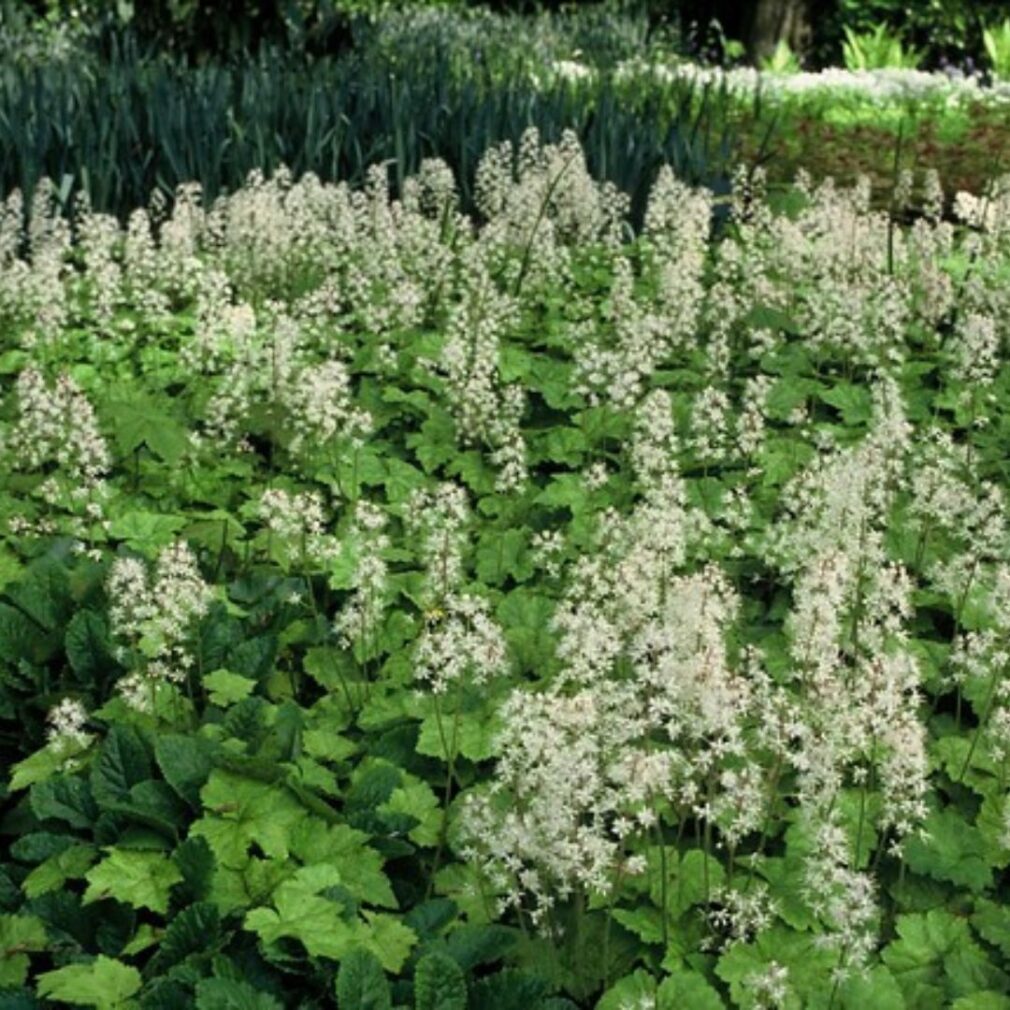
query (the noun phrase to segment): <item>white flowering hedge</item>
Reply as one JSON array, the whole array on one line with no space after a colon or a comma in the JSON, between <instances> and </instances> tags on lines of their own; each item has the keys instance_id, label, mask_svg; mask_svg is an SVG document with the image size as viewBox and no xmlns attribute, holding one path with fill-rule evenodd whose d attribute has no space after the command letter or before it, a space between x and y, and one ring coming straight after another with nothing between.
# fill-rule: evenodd
<instances>
[{"instance_id":1,"label":"white flowering hedge","mask_svg":"<svg viewBox=\"0 0 1010 1010\"><path fill-rule=\"evenodd\" d=\"M613 71L620 80L652 79L663 85L685 80L697 85L728 89L733 94L750 100L758 93L773 103L790 101L861 101L880 106L892 104L916 104L956 106L977 103L1000 109L1010 103L1010 82L999 80L987 82L977 75L899 68L860 70L830 67L817 71L771 72L745 66L726 69L690 63L634 59L620 62ZM593 74L593 69L570 61L558 61L553 64L555 72L573 79L586 79Z\"/></svg>"},{"instance_id":2,"label":"white flowering hedge","mask_svg":"<svg viewBox=\"0 0 1010 1010\"><path fill-rule=\"evenodd\" d=\"M35 193L26 231L17 193L0 216L0 453L0 769L0 1007L40 1006L478 1010L489 1008L978 1008L1010 1005L1010 807L1008 803L1010 564L1005 486L1010 443L1010 189L960 195L946 218L938 179L903 177L891 213L870 209L868 189L798 183L787 212L769 208L759 176L739 180L727 211L660 171L640 236L626 228L627 199L590 178L575 140L545 147L533 135L487 153L478 172L479 221L459 214L452 175L430 161L395 203L378 168L362 192L277 173L205 208L192 187L120 224L82 206L71 224L56 216L51 190Z\"/></svg>"}]
</instances>

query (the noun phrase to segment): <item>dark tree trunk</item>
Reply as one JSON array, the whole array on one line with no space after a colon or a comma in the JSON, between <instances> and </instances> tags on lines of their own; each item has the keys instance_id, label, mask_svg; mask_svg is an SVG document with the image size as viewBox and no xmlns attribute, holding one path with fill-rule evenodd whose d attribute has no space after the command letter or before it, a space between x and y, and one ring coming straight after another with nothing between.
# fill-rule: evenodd
<instances>
[{"instance_id":1,"label":"dark tree trunk","mask_svg":"<svg viewBox=\"0 0 1010 1010\"><path fill-rule=\"evenodd\" d=\"M811 0L755 0L746 41L750 60L756 64L773 53L780 40L785 40L794 52L802 54L809 50L813 34Z\"/></svg>"}]
</instances>

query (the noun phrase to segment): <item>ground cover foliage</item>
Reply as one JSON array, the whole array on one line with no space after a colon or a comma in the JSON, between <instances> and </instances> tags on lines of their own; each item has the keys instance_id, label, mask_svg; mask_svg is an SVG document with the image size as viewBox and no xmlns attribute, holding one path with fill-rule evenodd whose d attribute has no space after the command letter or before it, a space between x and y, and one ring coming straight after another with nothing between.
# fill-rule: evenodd
<instances>
[{"instance_id":1,"label":"ground cover foliage","mask_svg":"<svg viewBox=\"0 0 1010 1010\"><path fill-rule=\"evenodd\" d=\"M528 133L519 146L490 150L476 175L477 217L462 216L452 172L429 161L393 201L384 167L358 191L280 172L205 206L191 186L120 223L81 205L68 223L50 186L35 193L27 232L18 196L6 200L0 232L2 551L0 555L0 1007L190 1008L539 1008L996 1008L1010 1005L1007 630L1010 588L1006 511L1009 192L998 186L945 207L934 176L902 178L889 210L872 209L866 184L850 190L803 180L773 209L756 174L739 178L728 206L661 171L637 236L626 227L627 197L592 179L573 135L553 146Z\"/></svg>"}]
</instances>

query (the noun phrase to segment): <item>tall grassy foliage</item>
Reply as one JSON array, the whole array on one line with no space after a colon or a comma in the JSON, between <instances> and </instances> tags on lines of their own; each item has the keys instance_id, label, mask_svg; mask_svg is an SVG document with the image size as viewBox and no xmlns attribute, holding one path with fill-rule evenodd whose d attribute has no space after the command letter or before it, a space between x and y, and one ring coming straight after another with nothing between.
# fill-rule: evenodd
<instances>
[{"instance_id":1,"label":"tall grassy foliage","mask_svg":"<svg viewBox=\"0 0 1010 1010\"><path fill-rule=\"evenodd\" d=\"M519 19L481 18L458 22L444 15L420 16L373 30L354 51L341 57L306 60L276 49L236 62L189 66L175 58L141 53L134 44L115 45L106 59L11 61L0 70L0 187L31 192L42 177L55 179L64 205L77 192L86 191L94 208L122 215L148 200L154 188L170 195L181 182L198 181L208 199L238 188L252 168L271 171L283 163L296 173L312 171L325 180L363 181L368 165L391 161L397 186L427 157L442 157L459 177L464 205L472 206L474 170L480 153L502 140L516 141L532 125L545 137L557 139L565 128L577 131L594 172L634 196L639 207L660 163L669 163L688 180L711 182L721 177L734 146L724 91L687 84L617 83L607 73L589 80L570 74L570 65L549 59L558 42L504 36ZM583 33L611 51L625 52L633 39L604 44L601 28L583 24Z\"/></svg>"}]
</instances>

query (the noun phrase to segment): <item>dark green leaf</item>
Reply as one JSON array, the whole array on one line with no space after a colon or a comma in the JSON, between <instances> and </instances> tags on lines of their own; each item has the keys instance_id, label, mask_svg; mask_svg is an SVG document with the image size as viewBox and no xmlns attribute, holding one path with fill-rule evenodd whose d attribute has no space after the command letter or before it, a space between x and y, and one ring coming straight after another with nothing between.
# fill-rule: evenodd
<instances>
[{"instance_id":1,"label":"dark green leaf","mask_svg":"<svg viewBox=\"0 0 1010 1010\"><path fill-rule=\"evenodd\" d=\"M196 1010L283 1010L283 1004L271 995L260 991L247 982L233 979L218 978L202 979L196 986Z\"/></svg>"},{"instance_id":2,"label":"dark green leaf","mask_svg":"<svg viewBox=\"0 0 1010 1010\"><path fill-rule=\"evenodd\" d=\"M98 805L129 801L131 787L152 777L152 769L150 755L147 747L137 730L125 725L115 724L109 730L91 770L91 788Z\"/></svg>"},{"instance_id":3,"label":"dark green leaf","mask_svg":"<svg viewBox=\"0 0 1010 1010\"><path fill-rule=\"evenodd\" d=\"M368 950L359 948L352 951L342 960L336 981L336 992L340 1010L390 1010L392 1005L390 989L381 964L376 956Z\"/></svg>"},{"instance_id":4,"label":"dark green leaf","mask_svg":"<svg viewBox=\"0 0 1010 1010\"><path fill-rule=\"evenodd\" d=\"M414 983L415 1010L467 1010L467 988L462 970L454 959L445 954L435 952L422 957L415 968ZM499 1003L484 1004L499 1006Z\"/></svg>"},{"instance_id":5,"label":"dark green leaf","mask_svg":"<svg viewBox=\"0 0 1010 1010\"><path fill-rule=\"evenodd\" d=\"M209 902L197 902L185 908L170 921L158 949L157 964L161 971L193 954L209 955L220 942L220 920L217 907Z\"/></svg>"},{"instance_id":6,"label":"dark green leaf","mask_svg":"<svg viewBox=\"0 0 1010 1010\"><path fill-rule=\"evenodd\" d=\"M195 809L200 807L200 790L208 779L213 766L210 746L201 737L194 735L171 734L158 737L155 746L155 758L159 768L166 781L178 795Z\"/></svg>"},{"instance_id":7,"label":"dark green leaf","mask_svg":"<svg viewBox=\"0 0 1010 1010\"><path fill-rule=\"evenodd\" d=\"M79 777L67 775L61 775L33 785L30 792L30 803L35 816L44 821L48 819L61 820L73 827L82 829L91 827L98 815L98 809L87 781Z\"/></svg>"}]
</instances>

